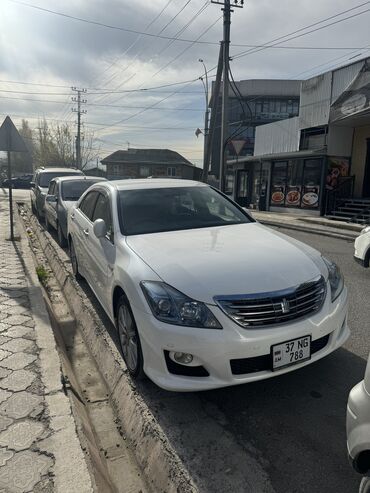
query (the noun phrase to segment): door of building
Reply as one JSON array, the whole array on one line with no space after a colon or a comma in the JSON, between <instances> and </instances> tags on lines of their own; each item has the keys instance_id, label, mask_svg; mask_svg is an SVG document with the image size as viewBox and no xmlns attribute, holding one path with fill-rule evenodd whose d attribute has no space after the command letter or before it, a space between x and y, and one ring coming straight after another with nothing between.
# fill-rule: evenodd
<instances>
[{"instance_id":1,"label":"door of building","mask_svg":"<svg viewBox=\"0 0 370 493\"><path fill-rule=\"evenodd\" d=\"M237 170L237 183L236 198L236 202L243 207L248 207L251 199L250 194L251 185L250 182L250 172L247 170Z\"/></svg>"},{"instance_id":2,"label":"door of building","mask_svg":"<svg viewBox=\"0 0 370 493\"><path fill-rule=\"evenodd\" d=\"M364 173L363 190L363 194L362 192L363 197L370 198L370 138L367 139L367 151L365 165Z\"/></svg>"}]
</instances>

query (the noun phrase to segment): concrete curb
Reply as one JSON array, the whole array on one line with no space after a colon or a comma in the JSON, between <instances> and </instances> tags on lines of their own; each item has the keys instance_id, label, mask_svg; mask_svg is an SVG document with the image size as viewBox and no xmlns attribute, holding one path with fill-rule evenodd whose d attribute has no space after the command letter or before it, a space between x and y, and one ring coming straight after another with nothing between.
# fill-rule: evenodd
<instances>
[{"instance_id":1,"label":"concrete curb","mask_svg":"<svg viewBox=\"0 0 370 493\"><path fill-rule=\"evenodd\" d=\"M50 235L42 229L36 218L27 211L30 226L37 237L52 270L61 287L87 345L96 362L110 392L110 397L117 416L121 422L127 436L134 446L136 457L143 471L149 485L154 492L177 493L194 493L198 491L191 477L157 421L136 389L128 374L121 356L92 305L74 278L69 261L64 253L62 259L59 250Z\"/></svg>"},{"instance_id":2,"label":"concrete curb","mask_svg":"<svg viewBox=\"0 0 370 493\"><path fill-rule=\"evenodd\" d=\"M325 229L317 228L310 226L306 226L277 221L258 219L258 222L267 226L272 226L280 228L288 229L308 233L312 233L329 237L334 238L345 240L353 242L358 235L353 232L352 234L348 233L341 233L334 231L329 231Z\"/></svg>"}]
</instances>

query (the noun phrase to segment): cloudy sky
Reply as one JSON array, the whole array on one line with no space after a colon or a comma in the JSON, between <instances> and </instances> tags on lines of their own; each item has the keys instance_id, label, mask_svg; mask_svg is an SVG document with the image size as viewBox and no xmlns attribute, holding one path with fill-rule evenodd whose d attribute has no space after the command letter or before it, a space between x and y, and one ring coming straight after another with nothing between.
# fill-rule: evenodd
<instances>
[{"instance_id":1,"label":"cloudy sky","mask_svg":"<svg viewBox=\"0 0 370 493\"><path fill-rule=\"evenodd\" d=\"M86 114L83 118L86 133L93 131L100 158L120 148L135 147L167 147L178 151L196 164L201 163L203 138L197 139L194 133L197 127L203 127L205 101L202 83L198 79L203 70L198 58L203 58L209 70L217 64L218 43L222 36L221 6L205 0L64 0L0 0L0 118L10 115L17 125L25 117L35 129L39 118L45 117L51 125L58 122L69 123L75 132L71 85L86 89ZM370 54L370 2L349 0L245 0L243 9L235 9L232 18L232 55L243 54L231 62L235 80L253 78L305 78ZM269 48L252 48L269 43Z\"/></svg>"}]
</instances>

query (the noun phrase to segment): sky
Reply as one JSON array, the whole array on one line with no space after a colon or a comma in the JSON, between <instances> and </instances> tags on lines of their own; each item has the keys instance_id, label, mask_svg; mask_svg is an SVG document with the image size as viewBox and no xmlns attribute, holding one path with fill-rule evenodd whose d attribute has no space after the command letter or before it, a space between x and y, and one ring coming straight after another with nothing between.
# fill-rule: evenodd
<instances>
[{"instance_id":1,"label":"sky","mask_svg":"<svg viewBox=\"0 0 370 493\"><path fill-rule=\"evenodd\" d=\"M169 148L179 152L196 165L201 165L203 150L203 136L196 137L195 130L204 126L205 96L200 76L205 72L199 59L203 59L212 82L215 71L222 32L221 6L205 0L52 0L0 0L0 121L8 114L18 126L24 117L33 129L37 128L39 119L44 118L52 125L65 122L76 132L72 87L86 89L83 120L85 134L94 134L94 144L100 159L119 149L136 148ZM370 3L359 0L245 0L243 8L233 8L231 31L231 57L244 53L230 62L235 80L266 78L279 79L283 78L303 79L356 60L370 54ZM250 48L268 44L262 48Z\"/></svg>"}]
</instances>

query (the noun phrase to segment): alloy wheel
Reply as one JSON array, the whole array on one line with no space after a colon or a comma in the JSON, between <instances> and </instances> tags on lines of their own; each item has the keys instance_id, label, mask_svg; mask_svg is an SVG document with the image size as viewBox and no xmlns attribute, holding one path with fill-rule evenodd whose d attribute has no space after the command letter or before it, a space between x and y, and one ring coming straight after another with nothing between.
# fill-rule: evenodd
<instances>
[{"instance_id":1,"label":"alloy wheel","mask_svg":"<svg viewBox=\"0 0 370 493\"><path fill-rule=\"evenodd\" d=\"M129 370L129 371L133 373L137 371L139 357L138 340L134 321L127 305L125 304L121 304L118 313L118 329L121 347L124 359Z\"/></svg>"}]
</instances>

